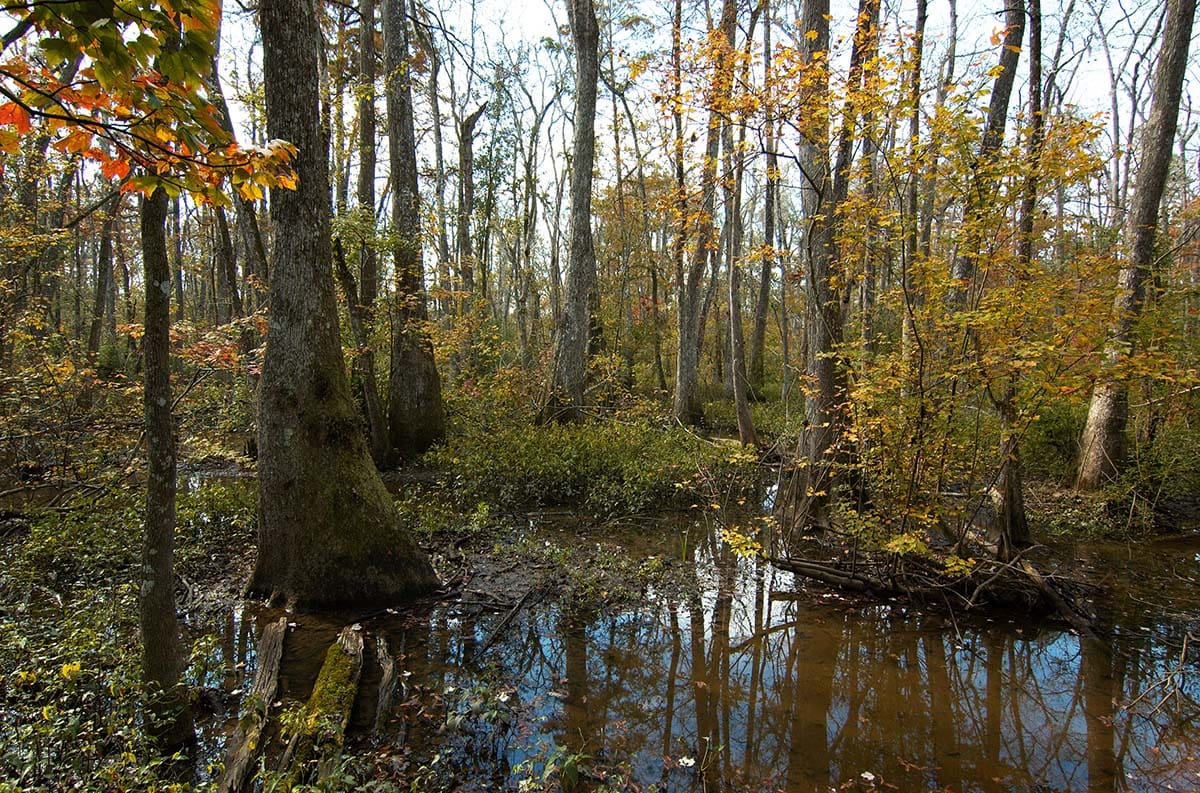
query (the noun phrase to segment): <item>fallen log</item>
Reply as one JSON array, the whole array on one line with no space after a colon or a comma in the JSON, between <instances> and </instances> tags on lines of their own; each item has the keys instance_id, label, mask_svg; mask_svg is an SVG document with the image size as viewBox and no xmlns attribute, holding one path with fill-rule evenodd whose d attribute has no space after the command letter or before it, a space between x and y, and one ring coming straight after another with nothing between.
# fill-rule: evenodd
<instances>
[{"instance_id":1,"label":"fallen log","mask_svg":"<svg viewBox=\"0 0 1200 793\"><path fill-rule=\"evenodd\" d=\"M344 743L345 731L356 696L362 667L364 642L360 626L355 625L343 628L337 640L329 649L306 707L304 717L298 729L292 736L278 766L282 779L281 791L289 791L297 785L320 782L336 770Z\"/></svg>"},{"instance_id":2,"label":"fallen log","mask_svg":"<svg viewBox=\"0 0 1200 793\"><path fill-rule=\"evenodd\" d=\"M1030 580L1034 582L1056 609L1081 635L1095 638L1097 636L1094 624L1094 619L1080 611L1072 604L1029 562L1021 559L1020 567Z\"/></svg>"},{"instance_id":3,"label":"fallen log","mask_svg":"<svg viewBox=\"0 0 1200 793\"><path fill-rule=\"evenodd\" d=\"M248 781L257 757L262 750L262 738L276 694L284 640L287 624L286 618L282 618L263 629L257 653L258 666L252 688L245 701L244 712L235 732L229 741L225 764L217 784L217 793L240 793Z\"/></svg>"},{"instance_id":4,"label":"fallen log","mask_svg":"<svg viewBox=\"0 0 1200 793\"><path fill-rule=\"evenodd\" d=\"M1018 556L1006 563L992 558L970 575L953 578L946 575L936 560L909 559L903 564L892 568L886 579L862 572L870 566L861 564L850 570L837 564L792 557L768 557L768 561L778 568L839 588L881 597L905 596L913 600L938 600L953 594L970 609L982 605L1036 607L1055 612L1080 633L1089 636L1095 636L1094 619L1073 605L1072 599L1030 562Z\"/></svg>"},{"instance_id":5,"label":"fallen log","mask_svg":"<svg viewBox=\"0 0 1200 793\"><path fill-rule=\"evenodd\" d=\"M861 592L885 596L894 596L903 593L899 589L883 581L837 567L833 565L800 558L780 557L768 557L768 561L778 568L805 576L830 585Z\"/></svg>"}]
</instances>

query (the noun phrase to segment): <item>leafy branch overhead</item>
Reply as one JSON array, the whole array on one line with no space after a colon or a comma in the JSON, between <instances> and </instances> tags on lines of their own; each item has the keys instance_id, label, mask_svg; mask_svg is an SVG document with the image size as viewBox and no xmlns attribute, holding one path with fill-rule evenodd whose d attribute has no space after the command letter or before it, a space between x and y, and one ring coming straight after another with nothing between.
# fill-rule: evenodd
<instances>
[{"instance_id":1,"label":"leafy branch overhead","mask_svg":"<svg viewBox=\"0 0 1200 793\"><path fill-rule=\"evenodd\" d=\"M63 154L96 163L106 178L121 181L121 191L149 194L159 184L171 197L186 192L217 206L230 206L230 199L219 189L228 181L247 199L263 198L264 187L295 188L296 178L290 163L296 148L286 141L271 141L264 146L241 146L232 138L212 101L209 88L221 8L218 0L176 0L172 2L137 1L118 5L111 2L34 2L11 14L15 22L5 34L0 59L0 152L16 154L24 137L33 134Z\"/></svg>"}]
</instances>

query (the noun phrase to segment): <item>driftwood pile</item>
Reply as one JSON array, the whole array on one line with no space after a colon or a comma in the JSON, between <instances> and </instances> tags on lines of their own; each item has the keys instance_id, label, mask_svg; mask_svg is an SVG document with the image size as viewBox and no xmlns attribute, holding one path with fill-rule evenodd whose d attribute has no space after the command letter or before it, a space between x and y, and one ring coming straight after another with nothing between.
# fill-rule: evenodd
<instances>
[{"instance_id":1,"label":"driftwood pile","mask_svg":"<svg viewBox=\"0 0 1200 793\"><path fill-rule=\"evenodd\" d=\"M1056 614L1082 634L1094 635L1096 618L1083 603L1084 596L1094 591L1089 585L1076 579L1042 573L1028 557L1030 549L1023 549L1003 559L994 545L979 537L972 537L974 564L967 571L945 563L951 554L939 552L901 555L882 551L864 552L860 548L851 553L834 540L812 541L802 554L767 557L776 567L831 586L879 597L904 597L914 601L946 604L952 608L974 609L984 607L1016 609L1026 613Z\"/></svg>"}]
</instances>

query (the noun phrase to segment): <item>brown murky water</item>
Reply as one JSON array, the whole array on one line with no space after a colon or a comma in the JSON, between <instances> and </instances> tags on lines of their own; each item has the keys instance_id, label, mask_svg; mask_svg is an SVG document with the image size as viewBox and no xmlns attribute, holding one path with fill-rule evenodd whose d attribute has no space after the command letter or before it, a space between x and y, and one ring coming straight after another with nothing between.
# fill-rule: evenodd
<instances>
[{"instance_id":1,"label":"brown murky water","mask_svg":"<svg viewBox=\"0 0 1200 793\"><path fill-rule=\"evenodd\" d=\"M539 789L543 779L584 790L731 791L826 791L832 789L922 791L1123 791L1200 790L1200 689L1196 675L1200 659L1189 633L1200 628L1200 542L1193 539L1131 550L1122 546L1092 547L1081 557L1088 569L1114 587L1114 624L1103 642L1047 626L916 613L901 604L863 604L828 592L799 590L791 574L740 559L701 529L655 529L656 541L628 540L628 553L690 558L688 594L650 592L638 606L610 614L569 610L549 602L525 607L485 646L505 616L449 602L419 615L386 616L363 623L366 630L386 636L407 675L397 706L384 717L382 733L362 744L394 764L398 779L424 775L425 786L478 790ZM302 619L289 644L284 681L292 696L303 697L338 626ZM228 659L252 652L251 621L230 620L222 653ZM366 704L355 717L361 726L376 720Z\"/></svg>"}]
</instances>

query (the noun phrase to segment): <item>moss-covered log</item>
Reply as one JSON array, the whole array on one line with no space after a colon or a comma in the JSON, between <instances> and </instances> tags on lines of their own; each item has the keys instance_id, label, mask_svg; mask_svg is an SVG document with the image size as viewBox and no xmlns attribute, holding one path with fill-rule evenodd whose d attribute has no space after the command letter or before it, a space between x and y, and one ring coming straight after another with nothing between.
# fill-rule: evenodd
<instances>
[{"instance_id":1,"label":"moss-covered log","mask_svg":"<svg viewBox=\"0 0 1200 793\"><path fill-rule=\"evenodd\" d=\"M341 631L337 641L329 649L309 700L300 727L292 736L279 766L284 778L282 790L289 791L296 785L316 782L325 778L337 767L344 743L345 731L356 696L362 667L364 642L361 629L356 626L348 626Z\"/></svg>"}]
</instances>

